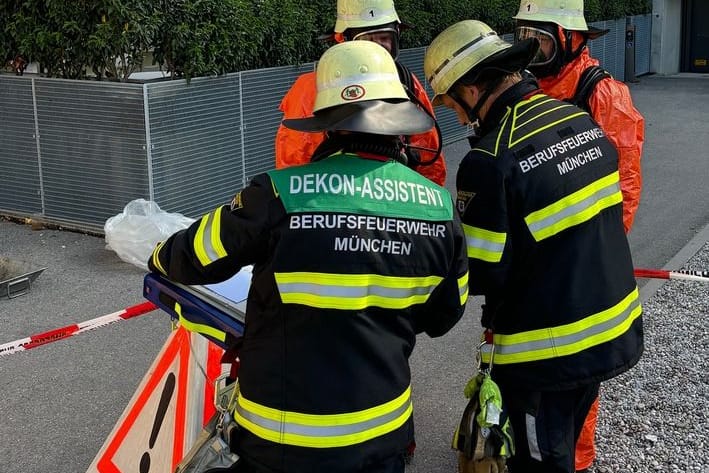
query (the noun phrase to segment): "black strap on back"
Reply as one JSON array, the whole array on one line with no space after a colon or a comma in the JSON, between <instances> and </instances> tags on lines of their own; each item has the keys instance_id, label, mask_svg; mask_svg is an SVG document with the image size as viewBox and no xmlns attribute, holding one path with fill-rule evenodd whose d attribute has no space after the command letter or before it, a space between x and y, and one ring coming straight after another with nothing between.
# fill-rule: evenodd
<instances>
[{"instance_id":1,"label":"black strap on back","mask_svg":"<svg viewBox=\"0 0 709 473\"><path fill-rule=\"evenodd\" d=\"M610 73L598 65L588 67L583 73L582 73L574 96L568 101L590 113L590 108L588 102L590 96L595 88L596 84L603 79L613 77Z\"/></svg>"},{"instance_id":2,"label":"black strap on back","mask_svg":"<svg viewBox=\"0 0 709 473\"><path fill-rule=\"evenodd\" d=\"M411 71L403 64L399 60L395 61L400 81L404 86L406 90L407 94L414 103L418 103Z\"/></svg>"},{"instance_id":3,"label":"black strap on back","mask_svg":"<svg viewBox=\"0 0 709 473\"><path fill-rule=\"evenodd\" d=\"M434 127L438 136L439 145L435 153L434 157L427 161L420 160L420 153L411 147L407 149L408 163L410 167L431 165L440 158L443 145L443 139L439 124L435 117L424 105L418 97L414 83L413 74L404 64L397 60L395 62L400 80L405 89L409 99L434 120ZM406 144L409 145L407 137Z\"/></svg>"}]
</instances>

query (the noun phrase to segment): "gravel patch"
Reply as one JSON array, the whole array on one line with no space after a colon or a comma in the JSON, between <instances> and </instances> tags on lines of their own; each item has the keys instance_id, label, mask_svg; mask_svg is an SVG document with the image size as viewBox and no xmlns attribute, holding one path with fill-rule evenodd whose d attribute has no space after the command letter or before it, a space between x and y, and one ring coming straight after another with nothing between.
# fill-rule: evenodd
<instances>
[{"instance_id":1,"label":"gravel patch","mask_svg":"<svg viewBox=\"0 0 709 473\"><path fill-rule=\"evenodd\" d=\"M668 280L644 305L645 352L638 365L626 373L602 384L597 435L597 461L590 471L594 473L696 472L709 473L709 372L709 284L689 281ZM705 270L709 267L709 243L705 245L682 269Z\"/></svg>"}]
</instances>

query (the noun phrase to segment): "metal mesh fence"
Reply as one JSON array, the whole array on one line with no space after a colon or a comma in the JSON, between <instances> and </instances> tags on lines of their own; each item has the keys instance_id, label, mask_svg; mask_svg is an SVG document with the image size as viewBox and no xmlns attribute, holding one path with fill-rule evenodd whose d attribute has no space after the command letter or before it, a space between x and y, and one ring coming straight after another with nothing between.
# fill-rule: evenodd
<instances>
[{"instance_id":1,"label":"metal mesh fence","mask_svg":"<svg viewBox=\"0 0 709 473\"><path fill-rule=\"evenodd\" d=\"M610 29L609 33L588 43L589 50L592 56L598 58L602 66L612 74L614 78L621 81L624 80L625 56L625 19L620 20L614 20L592 23L593 26L602 29Z\"/></svg>"},{"instance_id":2,"label":"metal mesh fence","mask_svg":"<svg viewBox=\"0 0 709 473\"><path fill-rule=\"evenodd\" d=\"M40 170L35 122L32 82L13 77L0 77L0 128L0 211L5 213L34 214L43 212Z\"/></svg>"},{"instance_id":3,"label":"metal mesh fence","mask_svg":"<svg viewBox=\"0 0 709 473\"><path fill-rule=\"evenodd\" d=\"M34 79L41 162L42 190L44 197L44 215L60 221L85 224L91 228L102 228L103 222L135 196L145 196L148 190L142 86L134 84L111 84L110 90L97 82L47 79Z\"/></svg>"},{"instance_id":4,"label":"metal mesh fence","mask_svg":"<svg viewBox=\"0 0 709 473\"><path fill-rule=\"evenodd\" d=\"M7 76L0 77L0 213L23 216L40 215L47 220L81 229L101 231L107 218L120 212L128 201L138 198L154 199L164 210L197 217L219 204L225 203L253 177L274 167L274 137L281 119L280 100L301 73L314 70L315 63L241 72L223 76L139 84L129 84ZM609 34L590 43L591 52L619 80L623 80L625 47L625 19L593 24L598 27L612 29ZM646 15L632 19L636 27L636 75L649 71L651 17ZM462 139L468 134L451 110L440 107L435 110L446 145ZM424 47L401 51L400 59L419 79L430 96L431 92L423 73Z\"/></svg>"},{"instance_id":5,"label":"metal mesh fence","mask_svg":"<svg viewBox=\"0 0 709 473\"><path fill-rule=\"evenodd\" d=\"M153 198L163 209L195 217L204 213L214 207L216 202L226 202L234 188L242 186L244 169L242 148L240 140L242 124L238 73L221 77L193 79L188 86L181 81L160 82L146 85L152 177Z\"/></svg>"},{"instance_id":6,"label":"metal mesh fence","mask_svg":"<svg viewBox=\"0 0 709 473\"><path fill-rule=\"evenodd\" d=\"M244 185L256 175L274 168L275 164L275 156L274 143L276 134L282 115L279 109L280 102L282 98L301 74L314 70L314 63L309 63L298 68L292 67L283 67L243 72L241 78L241 95L243 99L243 118L246 125L244 129L243 144L246 170L245 168Z\"/></svg>"}]
</instances>

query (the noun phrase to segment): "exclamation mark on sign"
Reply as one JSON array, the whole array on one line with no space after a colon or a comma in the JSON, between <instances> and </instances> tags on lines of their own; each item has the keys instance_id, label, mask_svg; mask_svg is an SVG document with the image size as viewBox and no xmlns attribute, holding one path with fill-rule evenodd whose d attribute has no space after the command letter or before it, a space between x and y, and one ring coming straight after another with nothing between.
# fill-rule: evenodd
<instances>
[{"instance_id":1,"label":"exclamation mark on sign","mask_svg":"<svg viewBox=\"0 0 709 473\"><path fill-rule=\"evenodd\" d=\"M170 373L168 376L163 389L154 421L153 426L149 440L149 450L153 448L172 397L175 388L176 380L174 373ZM146 451L140 459L139 473L149 473L151 462L149 451Z\"/></svg>"}]
</instances>

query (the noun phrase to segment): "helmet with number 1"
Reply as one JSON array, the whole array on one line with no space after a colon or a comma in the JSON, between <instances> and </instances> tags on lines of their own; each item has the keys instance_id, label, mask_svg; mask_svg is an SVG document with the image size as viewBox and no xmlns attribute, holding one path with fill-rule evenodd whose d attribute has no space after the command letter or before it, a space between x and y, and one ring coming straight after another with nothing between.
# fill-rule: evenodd
<instances>
[{"instance_id":1,"label":"helmet with number 1","mask_svg":"<svg viewBox=\"0 0 709 473\"><path fill-rule=\"evenodd\" d=\"M334 29L335 33L342 33L349 29L372 28L392 23L401 24L400 20L392 0L337 0L337 18Z\"/></svg>"},{"instance_id":2,"label":"helmet with number 1","mask_svg":"<svg viewBox=\"0 0 709 473\"><path fill-rule=\"evenodd\" d=\"M309 132L324 131L349 131L393 136L417 134L431 129L434 124L432 119L409 100L406 92L400 80L394 60L386 49L374 42L368 41L350 41L336 44L327 50L319 60L316 72L316 86L317 90L313 113L313 117L283 120L283 125L292 129Z\"/></svg>"},{"instance_id":3,"label":"helmet with number 1","mask_svg":"<svg viewBox=\"0 0 709 473\"><path fill-rule=\"evenodd\" d=\"M397 13L392 0L337 0L337 19L333 30L321 38L326 39L332 39L338 42L358 40L367 40L375 42L387 49L394 58L398 57L399 51L399 38L401 29L409 26L402 23Z\"/></svg>"},{"instance_id":4,"label":"helmet with number 1","mask_svg":"<svg viewBox=\"0 0 709 473\"><path fill-rule=\"evenodd\" d=\"M434 92L433 106L442 105L442 98L459 80L473 71L481 72L486 69L495 69L503 73L513 73L524 69L536 52L538 45L536 40L521 42L513 45L503 40L485 23L474 20L464 20L449 27L437 36L428 48L424 58L424 69L426 77Z\"/></svg>"},{"instance_id":5,"label":"helmet with number 1","mask_svg":"<svg viewBox=\"0 0 709 473\"><path fill-rule=\"evenodd\" d=\"M524 25L539 23L553 24L558 26L567 31L577 31L586 35L590 39L595 39L609 32L607 29L601 29L594 27L589 27L584 16L584 0L521 0L518 13L513 17L517 22L517 28Z\"/></svg>"},{"instance_id":6,"label":"helmet with number 1","mask_svg":"<svg viewBox=\"0 0 709 473\"><path fill-rule=\"evenodd\" d=\"M535 36L540 41L541 46L537 55L529 65L530 70L538 77L544 77L557 74L563 65L569 62L579 55L585 46L588 39L595 39L610 31L588 26L584 16L584 0L521 0L518 13L513 17L516 21L515 34L515 42Z\"/></svg>"}]
</instances>

